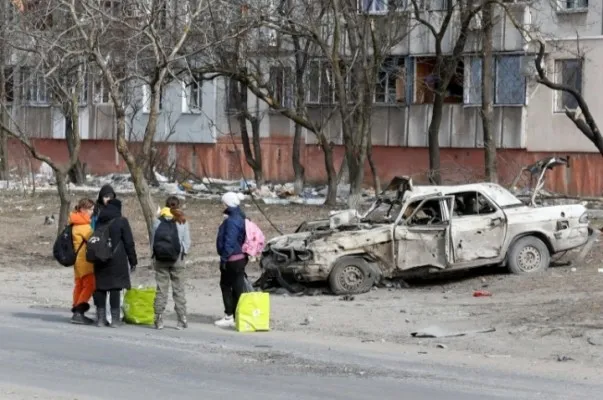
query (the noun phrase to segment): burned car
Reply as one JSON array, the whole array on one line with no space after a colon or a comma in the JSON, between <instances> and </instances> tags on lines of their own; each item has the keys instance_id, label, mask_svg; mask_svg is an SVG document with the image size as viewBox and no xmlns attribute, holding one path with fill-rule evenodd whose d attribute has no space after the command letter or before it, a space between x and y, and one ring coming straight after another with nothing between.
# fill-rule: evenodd
<instances>
[{"instance_id":1,"label":"burned car","mask_svg":"<svg viewBox=\"0 0 603 400\"><path fill-rule=\"evenodd\" d=\"M258 284L265 286L275 281L289 290L294 290L291 284L327 281L334 294L348 294L366 292L383 278L401 278L414 271L434 272L443 270L464 269L487 265L506 265L512 273L529 274L545 270L549 265L552 255L582 246L588 242L591 232L586 208L582 204L547 206L526 205L505 188L495 183L479 183L455 186L413 186L411 178L394 178L388 188L393 196L382 193L365 213L360 214L355 210L333 211L328 219L305 222L292 234L280 236L268 241L261 258L262 275Z\"/></svg>"}]
</instances>

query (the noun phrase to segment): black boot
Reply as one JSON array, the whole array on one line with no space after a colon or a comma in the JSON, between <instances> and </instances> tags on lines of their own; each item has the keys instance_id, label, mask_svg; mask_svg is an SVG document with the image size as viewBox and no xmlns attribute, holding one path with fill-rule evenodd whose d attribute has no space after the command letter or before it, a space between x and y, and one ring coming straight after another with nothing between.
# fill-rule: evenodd
<instances>
[{"instance_id":1,"label":"black boot","mask_svg":"<svg viewBox=\"0 0 603 400\"><path fill-rule=\"evenodd\" d=\"M107 325L106 314L106 309L104 308L97 307L96 312L96 326L98 327L102 327L103 325Z\"/></svg>"},{"instance_id":2,"label":"black boot","mask_svg":"<svg viewBox=\"0 0 603 400\"><path fill-rule=\"evenodd\" d=\"M111 327L116 328L122 326L122 322L120 316L120 308L112 308L111 311L111 315L112 321L110 325Z\"/></svg>"},{"instance_id":3,"label":"black boot","mask_svg":"<svg viewBox=\"0 0 603 400\"><path fill-rule=\"evenodd\" d=\"M85 324L87 325L92 324L95 322L93 320L85 316L84 314L90 307L87 303L83 303L78 305L72 309L73 315L71 319L71 323L78 324Z\"/></svg>"}]
</instances>

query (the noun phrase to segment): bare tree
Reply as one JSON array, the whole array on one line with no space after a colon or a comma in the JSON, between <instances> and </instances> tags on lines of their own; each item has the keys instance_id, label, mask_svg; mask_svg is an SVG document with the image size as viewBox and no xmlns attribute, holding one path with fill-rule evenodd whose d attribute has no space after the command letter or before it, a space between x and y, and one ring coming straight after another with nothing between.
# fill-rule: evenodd
<instances>
[{"instance_id":1,"label":"bare tree","mask_svg":"<svg viewBox=\"0 0 603 400\"><path fill-rule=\"evenodd\" d=\"M490 0L450 0L444 2L445 6L440 13L431 13L429 7L425 7L426 2L411 0L414 18L421 25L425 27L434 40L435 61L432 74L428 77L430 81L426 84L433 92L433 109L428 131L429 158L430 170L430 181L435 184L441 184L439 132L442 120L444 103L450 83L458 73L458 66L464 54L471 22L482 9L484 5L488 4ZM446 52L443 41L449 36L453 37L452 51Z\"/></svg>"},{"instance_id":2,"label":"bare tree","mask_svg":"<svg viewBox=\"0 0 603 400\"><path fill-rule=\"evenodd\" d=\"M71 31L79 38L81 46L79 52L91 59L99 69L111 99L116 126L116 138L118 151L128 166L147 226L149 237L151 233L155 209L147 178L151 171L149 166L157 133L157 124L161 110L162 90L171 77L176 77L175 70L181 69L186 57L202 53L204 49L216 43L209 43L203 35L196 35L192 47L191 26L204 25L209 3L203 0L193 0L185 2L174 2L166 0L153 0L109 1L83 0L75 2L68 0L55 0L58 6L66 10L66 17L72 26ZM146 121L141 147L143 156L138 158L126 137L126 123L131 104L141 98L144 103Z\"/></svg>"},{"instance_id":3,"label":"bare tree","mask_svg":"<svg viewBox=\"0 0 603 400\"><path fill-rule=\"evenodd\" d=\"M561 92L564 95L571 96L575 101L577 107L572 109L568 108L565 109L565 115L569 118L585 137L591 141L603 156L603 137L593 116L587 103L581 93L573 86L562 83L557 83L551 80L547 75L544 62L546 50L546 46L543 39L537 39L538 51L535 61L535 66L537 74L537 82L553 90Z\"/></svg>"},{"instance_id":4,"label":"bare tree","mask_svg":"<svg viewBox=\"0 0 603 400\"><path fill-rule=\"evenodd\" d=\"M494 69L493 44L493 29L495 24L494 15L494 4L485 0L482 11L482 27L483 31L482 44L482 104L481 111L484 147L485 174L488 181L493 182L497 182L497 158L496 143L494 138L493 123L494 78L493 73Z\"/></svg>"},{"instance_id":5,"label":"bare tree","mask_svg":"<svg viewBox=\"0 0 603 400\"><path fill-rule=\"evenodd\" d=\"M336 194L336 178L333 163L333 144L326 134L325 119L317 121L313 114L337 116L341 129L345 155L350 173L350 194L349 205L354 208L359 201L364 177L364 167L370 147L371 121L378 72L382 66L385 55L408 34L407 18L393 10L384 15L374 16L360 11L356 0L333 0L322 2L306 0L283 6L276 12L266 12L266 7L249 10L251 26L267 27L277 32L284 43L277 54L256 53L256 57L246 62L245 72L240 68L228 68L233 63L222 63L215 71L245 81L250 91L274 109L314 134L325 156L330 198ZM272 62L295 64L296 76L304 78L306 90L316 87L320 88L314 96L306 94L305 103L311 96L312 108L301 104L301 98L304 94L297 85L297 106L279 101L282 96L271 89L264 75ZM305 49L302 43L310 43Z\"/></svg>"}]
</instances>

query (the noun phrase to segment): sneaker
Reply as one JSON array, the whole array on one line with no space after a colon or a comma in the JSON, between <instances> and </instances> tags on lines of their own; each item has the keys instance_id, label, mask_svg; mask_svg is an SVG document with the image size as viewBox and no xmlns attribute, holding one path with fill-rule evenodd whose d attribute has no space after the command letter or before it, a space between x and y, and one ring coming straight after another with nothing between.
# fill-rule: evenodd
<instances>
[{"instance_id":1,"label":"sneaker","mask_svg":"<svg viewBox=\"0 0 603 400\"><path fill-rule=\"evenodd\" d=\"M182 330L188 328L188 325L186 317L181 317L183 318L178 318L177 326L176 329L178 330Z\"/></svg>"},{"instance_id":2,"label":"sneaker","mask_svg":"<svg viewBox=\"0 0 603 400\"><path fill-rule=\"evenodd\" d=\"M84 315L82 315L85 322L86 323L84 324L91 325L95 323L94 319L88 317Z\"/></svg>"},{"instance_id":3,"label":"sneaker","mask_svg":"<svg viewBox=\"0 0 603 400\"><path fill-rule=\"evenodd\" d=\"M233 316L226 315L221 319L215 322L214 324L219 327L224 328L230 328L235 326L235 322Z\"/></svg>"},{"instance_id":4,"label":"sneaker","mask_svg":"<svg viewBox=\"0 0 603 400\"><path fill-rule=\"evenodd\" d=\"M88 324L87 320L86 322L86 317L84 317L84 315L80 313L73 313L73 315L70 321L73 324L82 324L80 325Z\"/></svg>"},{"instance_id":5,"label":"sneaker","mask_svg":"<svg viewBox=\"0 0 603 400\"><path fill-rule=\"evenodd\" d=\"M163 321L162 314L156 314L155 317L155 328L159 330L163 329L164 328L164 324Z\"/></svg>"}]
</instances>

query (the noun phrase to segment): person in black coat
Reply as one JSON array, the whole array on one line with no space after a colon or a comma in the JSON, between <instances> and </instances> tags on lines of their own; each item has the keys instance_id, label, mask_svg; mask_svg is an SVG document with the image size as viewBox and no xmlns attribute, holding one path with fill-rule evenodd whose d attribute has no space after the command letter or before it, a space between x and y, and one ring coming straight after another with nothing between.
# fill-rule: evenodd
<instances>
[{"instance_id":1,"label":"person in black coat","mask_svg":"<svg viewBox=\"0 0 603 400\"><path fill-rule=\"evenodd\" d=\"M121 201L116 199L110 199L98 215L97 229L102 229L111 223L109 234L114 248L112 259L105 263L95 263L94 269L96 284L96 290L94 294L94 301L97 307L97 315L96 322L97 326L107 325L106 316L106 302L107 292L110 296L111 322L110 326L115 327L120 325L120 292L124 289L131 289L130 273L135 270L137 263L137 258L133 236L128 220L122 216L121 210L122 206Z\"/></svg>"},{"instance_id":2,"label":"person in black coat","mask_svg":"<svg viewBox=\"0 0 603 400\"><path fill-rule=\"evenodd\" d=\"M97 200L94 207L91 222L92 229L94 230L96 226L97 221L101 211L105 207L109 200L117 198L116 194L113 188L110 184L106 184L102 186L99 192Z\"/></svg>"}]
</instances>

